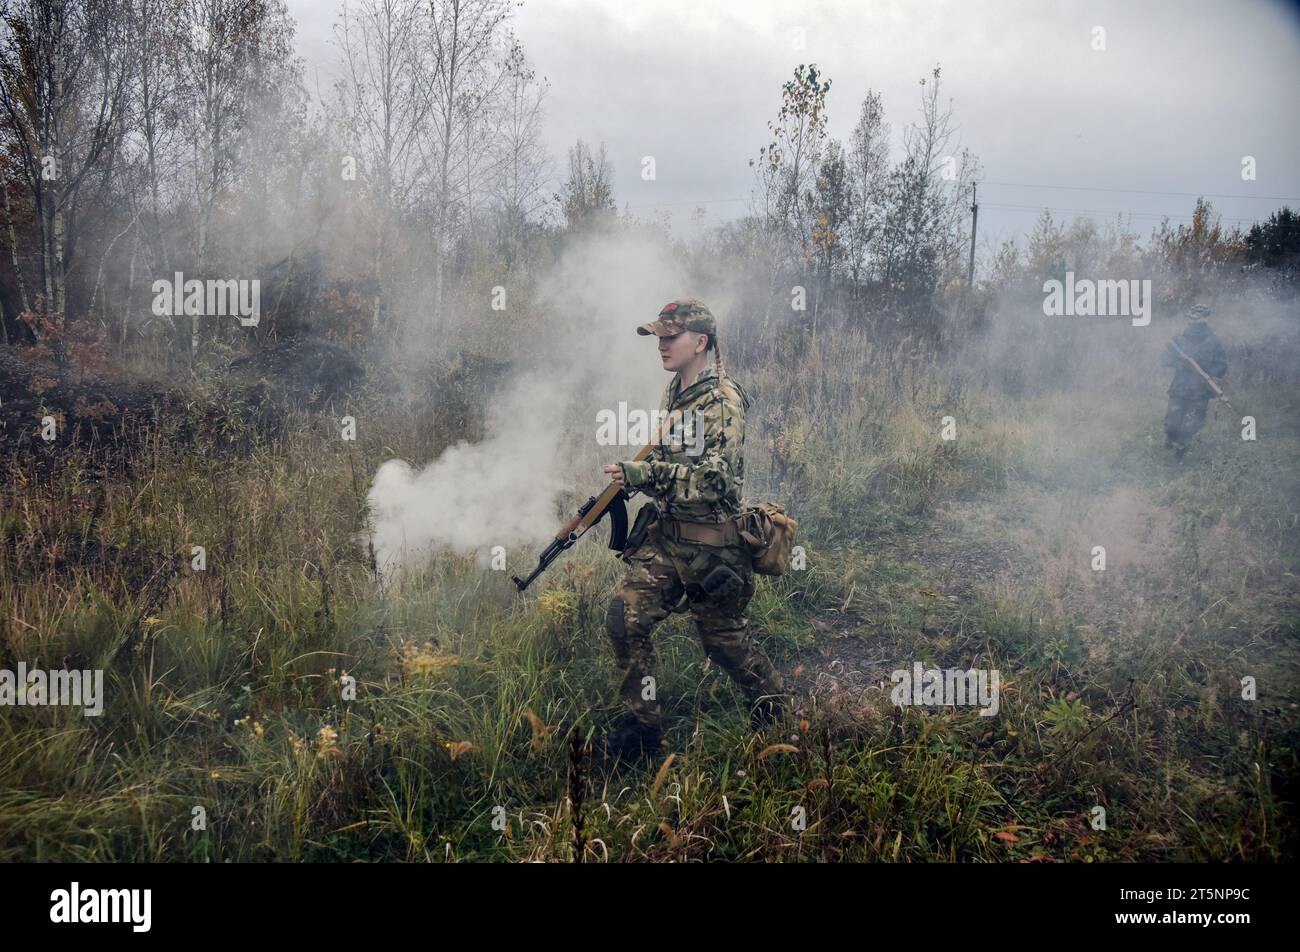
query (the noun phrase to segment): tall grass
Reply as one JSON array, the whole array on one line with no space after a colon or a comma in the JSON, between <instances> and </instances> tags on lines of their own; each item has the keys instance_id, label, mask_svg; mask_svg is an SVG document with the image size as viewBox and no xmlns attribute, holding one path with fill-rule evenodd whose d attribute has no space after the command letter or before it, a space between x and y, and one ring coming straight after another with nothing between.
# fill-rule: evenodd
<instances>
[{"instance_id":1,"label":"tall grass","mask_svg":"<svg viewBox=\"0 0 1300 952\"><path fill-rule=\"evenodd\" d=\"M946 860L1277 859L1295 856L1297 427L1290 412L1244 462L1232 428L1211 425L1181 470L1159 452L1159 392L1007 395L909 348L822 338L790 365L734 369L759 399L748 431L749 495L785 500L800 521L807 568L761 584L749 612L755 637L797 683L825 682L827 653L888 660L812 693L786 723L753 734L737 691L705 658L686 616L672 615L657 635L668 737L660 760L614 771L581 748L616 712L615 672L603 629L604 608L621 566L594 540L569 552L525 598L508 581L534 554L514 552L504 573L446 554L398 579L376 579L365 542L367 476L393 452L427 460L442 446L421 442L413 418L356 403L370 421L356 444L339 441L327 417L294 416L276 439L214 440L197 421L167 421L95 456L54 450L10 454L0 486L0 624L4 665L104 668L107 702L101 718L62 708L6 708L0 716L0 859L351 861L575 860L570 794L575 749L585 797L582 845L585 860ZM1001 712L893 707L887 671L913 662L1002 672ZM1108 544L1116 559L1104 574L1088 569L1091 544ZM1243 676L1255 677L1260 700L1241 700ZM206 569L194 571L192 546L205 547ZM956 420L956 441L939 436L947 416ZM1106 829L1093 828L1094 808L1106 809Z\"/></svg>"}]
</instances>

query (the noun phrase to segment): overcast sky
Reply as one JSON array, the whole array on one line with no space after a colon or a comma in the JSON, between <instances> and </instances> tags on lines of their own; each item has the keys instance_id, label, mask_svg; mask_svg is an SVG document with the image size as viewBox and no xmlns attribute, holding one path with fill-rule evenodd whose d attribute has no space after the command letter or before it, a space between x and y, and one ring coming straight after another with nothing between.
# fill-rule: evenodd
<instances>
[{"instance_id":1,"label":"overcast sky","mask_svg":"<svg viewBox=\"0 0 1300 952\"><path fill-rule=\"evenodd\" d=\"M780 88L798 63L815 63L832 84L828 99L830 135L847 141L866 90L882 91L886 115L900 147L902 127L918 115L919 81L938 62L964 143L982 160L980 252L1029 228L1044 206L1066 218L1085 211L1104 220L1131 211L1133 228L1144 238L1164 213L1177 223L1188 219L1198 193L1211 198L1226 222L1264 218L1286 200L1300 206L1300 133L1296 117L1300 74L1300 15L1296 3L1268 0L832 0L803 3L774 0L525 0L511 20L533 66L547 79L546 144L560 171L567 148L578 138L605 144L616 170L616 198L642 216L671 213L675 230L686 232L695 207L706 208L706 223L743 215L754 181L747 161L768 141L766 126L780 108ZM298 50L323 86L334 74L337 49L328 43L340 0L286 0L299 25ZM640 180L641 156L656 157L657 180ZM1257 178L1242 181L1243 156L1254 156ZM1095 27L1104 28L1105 51L1093 50Z\"/></svg>"}]
</instances>

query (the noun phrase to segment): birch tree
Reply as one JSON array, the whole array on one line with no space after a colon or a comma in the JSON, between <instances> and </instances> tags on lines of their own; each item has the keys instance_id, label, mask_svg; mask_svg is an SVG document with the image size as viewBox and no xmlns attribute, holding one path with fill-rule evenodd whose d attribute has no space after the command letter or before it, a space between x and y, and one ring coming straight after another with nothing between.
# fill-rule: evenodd
<instances>
[{"instance_id":1,"label":"birch tree","mask_svg":"<svg viewBox=\"0 0 1300 952\"><path fill-rule=\"evenodd\" d=\"M883 205L888 175L890 125L884 121L883 103L879 93L869 90L860 107L859 116L851 137L847 162L848 166L850 211L845 242L847 261L855 294L860 283L870 275L869 253L877 242L884 215Z\"/></svg>"},{"instance_id":2,"label":"birch tree","mask_svg":"<svg viewBox=\"0 0 1300 952\"><path fill-rule=\"evenodd\" d=\"M434 328L441 326L444 291L446 250L454 211L467 203L464 176L457 180L456 158L473 145L473 132L480 127L483 110L490 108L498 91L510 75L497 56L504 26L514 5L508 0L429 0L432 116L430 150L433 167L433 232L434 270L431 308Z\"/></svg>"},{"instance_id":3,"label":"birch tree","mask_svg":"<svg viewBox=\"0 0 1300 952\"><path fill-rule=\"evenodd\" d=\"M113 153L122 134L122 117L129 63L133 53L121 0L19 0L0 6L0 111L18 157L19 169L35 209L40 241L37 261L44 306L60 327L67 322L67 273L76 253L81 195L99 161Z\"/></svg>"},{"instance_id":4,"label":"birch tree","mask_svg":"<svg viewBox=\"0 0 1300 952\"><path fill-rule=\"evenodd\" d=\"M374 208L373 245L370 265L372 286L371 324L378 329L393 279L393 267L389 261L398 222L408 214L418 189L428 184L428 152L421 147L432 107L432 81L427 54L429 24L426 0L344 0L335 28L336 40L342 55L343 75L336 87L343 109L349 145L368 186Z\"/></svg>"},{"instance_id":5,"label":"birch tree","mask_svg":"<svg viewBox=\"0 0 1300 952\"><path fill-rule=\"evenodd\" d=\"M496 154L495 173L488 188L498 205L498 242L508 269L513 267L525 242L528 221L545 207L548 201L546 187L552 176L551 164L542 144L543 102L546 90L545 82L538 83L520 45L513 43L506 61L507 79L503 92L500 119L493 138Z\"/></svg>"}]
</instances>

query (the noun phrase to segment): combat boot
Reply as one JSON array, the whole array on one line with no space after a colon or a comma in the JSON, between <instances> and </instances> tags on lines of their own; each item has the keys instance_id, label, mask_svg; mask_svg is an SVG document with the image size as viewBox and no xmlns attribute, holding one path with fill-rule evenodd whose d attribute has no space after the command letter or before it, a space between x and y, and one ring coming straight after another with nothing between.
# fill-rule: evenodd
<instances>
[{"instance_id":1,"label":"combat boot","mask_svg":"<svg viewBox=\"0 0 1300 952\"><path fill-rule=\"evenodd\" d=\"M653 756L659 751L662 740L660 727L653 725L644 725L631 716L626 716L610 731L601 738L600 746L606 759L612 760L633 761Z\"/></svg>"}]
</instances>

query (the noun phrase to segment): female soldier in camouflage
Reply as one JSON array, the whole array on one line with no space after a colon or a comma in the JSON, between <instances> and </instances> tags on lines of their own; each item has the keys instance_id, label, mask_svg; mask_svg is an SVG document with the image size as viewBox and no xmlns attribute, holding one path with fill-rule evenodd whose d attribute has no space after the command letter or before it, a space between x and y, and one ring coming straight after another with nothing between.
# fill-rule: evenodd
<instances>
[{"instance_id":1,"label":"female soldier in camouflage","mask_svg":"<svg viewBox=\"0 0 1300 952\"><path fill-rule=\"evenodd\" d=\"M621 693L627 714L605 741L610 754L642 755L660 747L661 712L657 697L652 629L687 599L706 653L738 683L750 700L756 729L781 714L784 690L781 677L765 654L750 641L745 610L755 590L751 555L737 535L732 517L740 511L743 491L744 412L751 402L743 390L725 375L714 317L699 300L685 299L665 305L656 321L638 327L640 335L656 335L663 369L675 373L664 394L661 410L683 421L663 436L647 459L607 464L603 470L630 493L640 491L652 498L639 515L622 557L631 567L608 607L607 628L623 678ZM693 426L701 429L703 439L681 439Z\"/></svg>"}]
</instances>

